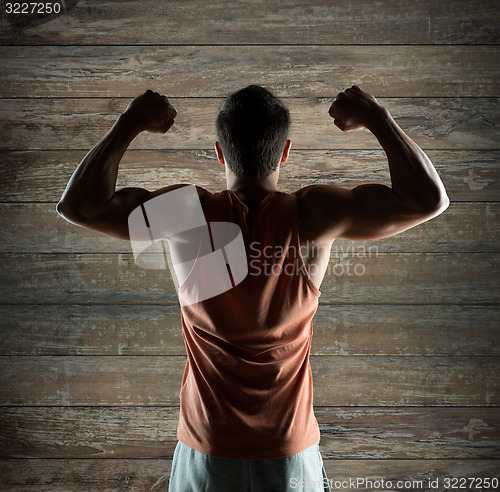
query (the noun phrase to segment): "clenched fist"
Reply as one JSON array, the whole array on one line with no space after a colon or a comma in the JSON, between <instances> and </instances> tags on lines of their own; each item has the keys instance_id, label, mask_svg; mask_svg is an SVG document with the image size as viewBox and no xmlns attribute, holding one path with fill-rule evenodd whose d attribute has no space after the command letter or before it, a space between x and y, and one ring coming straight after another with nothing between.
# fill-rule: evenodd
<instances>
[{"instance_id":1,"label":"clenched fist","mask_svg":"<svg viewBox=\"0 0 500 492\"><path fill-rule=\"evenodd\" d=\"M368 128L375 123L378 117L386 111L384 107L379 104L376 98L361 89L355 85L339 93L330 108L329 113L334 120L334 124L344 132L354 131L366 127Z\"/></svg>"},{"instance_id":2,"label":"clenched fist","mask_svg":"<svg viewBox=\"0 0 500 492\"><path fill-rule=\"evenodd\" d=\"M123 115L133 125L140 131L146 131L154 133L166 133L172 126L177 113L166 97L148 89L146 92L136 97L128 106Z\"/></svg>"}]
</instances>

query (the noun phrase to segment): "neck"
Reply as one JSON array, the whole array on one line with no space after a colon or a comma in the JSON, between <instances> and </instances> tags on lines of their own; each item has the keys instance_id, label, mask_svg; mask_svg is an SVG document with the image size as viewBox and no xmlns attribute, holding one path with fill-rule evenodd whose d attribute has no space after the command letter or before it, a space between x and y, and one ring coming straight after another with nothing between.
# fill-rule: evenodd
<instances>
[{"instance_id":1,"label":"neck","mask_svg":"<svg viewBox=\"0 0 500 492\"><path fill-rule=\"evenodd\" d=\"M271 192L276 190L279 174L279 168L264 178L259 179L255 178L244 178L236 176L226 165L226 181L227 189L233 191L238 197L243 202L250 206L258 204L265 196Z\"/></svg>"}]
</instances>

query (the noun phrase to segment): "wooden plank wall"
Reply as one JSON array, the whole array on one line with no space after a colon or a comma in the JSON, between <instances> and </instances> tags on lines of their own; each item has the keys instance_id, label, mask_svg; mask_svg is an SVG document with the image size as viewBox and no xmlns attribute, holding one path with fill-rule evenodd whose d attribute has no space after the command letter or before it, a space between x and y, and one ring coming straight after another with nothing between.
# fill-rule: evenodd
<instances>
[{"instance_id":1,"label":"wooden plank wall","mask_svg":"<svg viewBox=\"0 0 500 492\"><path fill-rule=\"evenodd\" d=\"M428 490L428 479L440 479L438 490L445 490L444 477L500 477L499 364L498 324L500 176L499 43L500 10L496 1L378 0L291 0L171 1L66 0L64 14L44 17L2 15L0 40L1 182L0 211L1 326L0 349L0 489L22 491L112 491L167 490L178 412L178 394L185 358L175 291L166 272L141 270L134 265L129 245L70 225L57 216L54 207L74 169L87 150L98 141L132 97L150 87L168 95L179 112L175 127L166 136L140 134L123 160L118 183L153 188L170 183L191 181L215 191L224 187L223 173L212 152L215 114L223 96L252 82L268 86L289 105L293 120L293 152L282 172L281 190L289 191L311 183L334 183L349 187L366 182L390 183L386 160L375 139L366 131L346 135L337 130L326 112L335 93L355 83L376 95L433 160L449 192L451 207L435 220L393 238L370 242L336 241L316 320L312 361L315 384L315 406L322 433L321 449L330 479L356 478L424 480L424 486L407 484L404 490Z\"/></svg>"}]
</instances>

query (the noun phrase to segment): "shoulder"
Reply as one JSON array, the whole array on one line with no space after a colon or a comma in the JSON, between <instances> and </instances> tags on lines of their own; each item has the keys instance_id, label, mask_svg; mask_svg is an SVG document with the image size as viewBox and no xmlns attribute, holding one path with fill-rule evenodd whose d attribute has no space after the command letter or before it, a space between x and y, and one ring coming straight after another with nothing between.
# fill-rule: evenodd
<instances>
[{"instance_id":1,"label":"shoulder","mask_svg":"<svg viewBox=\"0 0 500 492\"><path fill-rule=\"evenodd\" d=\"M350 191L342 187L333 185L308 185L292 193L296 195L299 202L304 205L316 205L322 201L332 202L331 201L339 202L345 200Z\"/></svg>"},{"instance_id":2,"label":"shoulder","mask_svg":"<svg viewBox=\"0 0 500 492\"><path fill-rule=\"evenodd\" d=\"M299 227L302 239L311 240L330 240L339 236L342 232L348 216L348 211L352 205L352 195L350 191L342 187L330 185L311 185L301 188L293 193L297 199L298 209Z\"/></svg>"},{"instance_id":3,"label":"shoulder","mask_svg":"<svg viewBox=\"0 0 500 492\"><path fill-rule=\"evenodd\" d=\"M352 192L342 187L330 185L311 185L302 188L293 193L297 198L299 209L303 214L320 218L325 215L329 216L333 213L339 217L349 204L352 199Z\"/></svg>"}]
</instances>

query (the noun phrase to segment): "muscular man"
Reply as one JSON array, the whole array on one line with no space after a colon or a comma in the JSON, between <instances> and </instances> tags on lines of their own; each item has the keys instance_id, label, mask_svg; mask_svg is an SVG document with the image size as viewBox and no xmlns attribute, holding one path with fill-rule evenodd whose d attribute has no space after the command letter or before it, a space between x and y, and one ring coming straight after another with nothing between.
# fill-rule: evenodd
<instances>
[{"instance_id":1,"label":"muscular man","mask_svg":"<svg viewBox=\"0 0 500 492\"><path fill-rule=\"evenodd\" d=\"M239 226L252 264L246 279L224 293L181 307L181 321L188 356L181 389L181 410L170 485L172 492L200 490L278 492L296 488L301 483L321 483L328 491L327 482L318 448L319 430L313 413L312 382L309 359L313 317L317 309L320 286L328 265L332 242L339 237L357 240L375 239L392 236L435 217L448 207L449 201L440 178L428 157L401 129L388 112L373 96L354 86L338 94L328 113L344 133L366 127L374 134L387 154L392 186L365 184L350 190L330 185L309 185L289 194L276 191L280 164L288 159L291 143L288 138L289 112L282 102L261 86L250 86L227 97L220 109L216 120L218 139L215 145L219 162L225 165L227 189L218 193L195 187L206 221L232 222ZM115 190L118 165L130 142L142 131L166 133L174 123L176 112L165 97L150 90L134 99L105 137L91 150L76 169L57 207L58 213L71 222L120 239L129 239L128 219L131 212L143 203L186 185L176 183L151 192L138 187ZM175 214L177 210L165 210L165 214Z\"/></svg>"}]
</instances>

